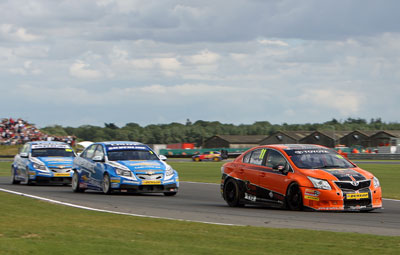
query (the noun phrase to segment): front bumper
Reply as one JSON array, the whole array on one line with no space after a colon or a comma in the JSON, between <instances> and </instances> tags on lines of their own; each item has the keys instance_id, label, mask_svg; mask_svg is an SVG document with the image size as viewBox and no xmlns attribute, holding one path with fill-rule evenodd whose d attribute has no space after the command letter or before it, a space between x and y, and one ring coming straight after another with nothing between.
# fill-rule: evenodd
<instances>
[{"instance_id":1,"label":"front bumper","mask_svg":"<svg viewBox=\"0 0 400 255\"><path fill-rule=\"evenodd\" d=\"M358 211L378 209L382 208L382 200L381 189L380 187L375 189L370 188L366 188L361 190L353 191L346 191L338 189L328 190L324 190L306 187L300 187L303 195L303 203L305 207L315 210L322 211Z\"/></svg>"},{"instance_id":2,"label":"front bumper","mask_svg":"<svg viewBox=\"0 0 400 255\"><path fill-rule=\"evenodd\" d=\"M29 180L38 183L44 183L65 184L70 184L72 179L73 172L72 171L67 173L60 173L46 172L38 171L30 169L29 172Z\"/></svg>"},{"instance_id":3,"label":"front bumper","mask_svg":"<svg viewBox=\"0 0 400 255\"><path fill-rule=\"evenodd\" d=\"M177 176L168 180L134 180L122 177L114 177L116 176L110 178L111 184L111 188L114 190L123 192L144 193L156 193L173 192L177 192L179 187L179 180Z\"/></svg>"}]
</instances>

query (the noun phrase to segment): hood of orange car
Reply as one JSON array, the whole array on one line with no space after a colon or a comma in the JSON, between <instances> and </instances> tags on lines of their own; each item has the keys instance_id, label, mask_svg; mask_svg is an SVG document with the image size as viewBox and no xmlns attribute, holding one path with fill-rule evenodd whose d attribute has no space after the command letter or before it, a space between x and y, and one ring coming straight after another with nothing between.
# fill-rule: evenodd
<instances>
[{"instance_id":1,"label":"hood of orange car","mask_svg":"<svg viewBox=\"0 0 400 255\"><path fill-rule=\"evenodd\" d=\"M307 173L310 176L315 178L332 180L347 181L354 181L354 180L358 181L367 180L366 176L355 170L353 169L333 168L331 169L322 169L308 170Z\"/></svg>"}]
</instances>

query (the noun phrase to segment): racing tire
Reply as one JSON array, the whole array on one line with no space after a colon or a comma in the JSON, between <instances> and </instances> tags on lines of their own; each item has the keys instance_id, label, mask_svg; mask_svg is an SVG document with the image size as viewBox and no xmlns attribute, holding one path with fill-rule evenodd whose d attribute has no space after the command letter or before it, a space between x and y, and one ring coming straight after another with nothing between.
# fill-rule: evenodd
<instances>
[{"instance_id":1,"label":"racing tire","mask_svg":"<svg viewBox=\"0 0 400 255\"><path fill-rule=\"evenodd\" d=\"M75 170L74 173L72 177L71 184L71 185L73 192L80 193L84 192L86 190L81 188L80 187L80 182L78 173Z\"/></svg>"},{"instance_id":2,"label":"racing tire","mask_svg":"<svg viewBox=\"0 0 400 255\"><path fill-rule=\"evenodd\" d=\"M11 169L11 183L14 184L20 184L20 180L16 180L15 177L15 170L12 166Z\"/></svg>"},{"instance_id":3,"label":"racing tire","mask_svg":"<svg viewBox=\"0 0 400 255\"><path fill-rule=\"evenodd\" d=\"M233 179L228 179L224 186L224 198L227 203L230 207L241 207L245 205L241 202L241 200L244 196L239 187L238 182Z\"/></svg>"},{"instance_id":4,"label":"racing tire","mask_svg":"<svg viewBox=\"0 0 400 255\"><path fill-rule=\"evenodd\" d=\"M288 187L285 201L286 207L291 210L298 211L303 210L303 196L301 191L297 183L293 183Z\"/></svg>"},{"instance_id":5,"label":"racing tire","mask_svg":"<svg viewBox=\"0 0 400 255\"><path fill-rule=\"evenodd\" d=\"M102 190L104 194L111 194L111 185L110 176L106 173L105 175L104 173L102 184Z\"/></svg>"},{"instance_id":6,"label":"racing tire","mask_svg":"<svg viewBox=\"0 0 400 255\"><path fill-rule=\"evenodd\" d=\"M216 157L215 158L214 156L213 161L217 162L221 160L220 158Z\"/></svg>"},{"instance_id":7,"label":"racing tire","mask_svg":"<svg viewBox=\"0 0 400 255\"><path fill-rule=\"evenodd\" d=\"M35 185L34 180L33 182L30 178L29 170L27 167L27 171L28 175L27 173L27 179L26 183L28 186L32 186Z\"/></svg>"},{"instance_id":8,"label":"racing tire","mask_svg":"<svg viewBox=\"0 0 400 255\"><path fill-rule=\"evenodd\" d=\"M194 161L197 162L201 161L200 158L194 158Z\"/></svg>"},{"instance_id":9,"label":"racing tire","mask_svg":"<svg viewBox=\"0 0 400 255\"><path fill-rule=\"evenodd\" d=\"M167 196L174 196L178 193L176 192L164 192L164 195Z\"/></svg>"}]
</instances>

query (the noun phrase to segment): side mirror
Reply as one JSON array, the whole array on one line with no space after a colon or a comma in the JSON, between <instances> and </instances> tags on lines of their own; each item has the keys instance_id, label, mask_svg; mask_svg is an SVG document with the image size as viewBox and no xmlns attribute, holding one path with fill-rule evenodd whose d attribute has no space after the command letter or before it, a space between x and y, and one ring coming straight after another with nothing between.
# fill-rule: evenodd
<instances>
[{"instance_id":1,"label":"side mirror","mask_svg":"<svg viewBox=\"0 0 400 255\"><path fill-rule=\"evenodd\" d=\"M93 161L98 162L104 162L104 157L100 156L96 156L92 158Z\"/></svg>"},{"instance_id":2,"label":"side mirror","mask_svg":"<svg viewBox=\"0 0 400 255\"><path fill-rule=\"evenodd\" d=\"M277 170L285 174L287 174L290 170L290 166L287 162L286 164L278 164L273 166L273 169Z\"/></svg>"},{"instance_id":3,"label":"side mirror","mask_svg":"<svg viewBox=\"0 0 400 255\"><path fill-rule=\"evenodd\" d=\"M22 153L20 153L20 157L24 158L28 158L28 153L24 152Z\"/></svg>"},{"instance_id":4,"label":"side mirror","mask_svg":"<svg viewBox=\"0 0 400 255\"><path fill-rule=\"evenodd\" d=\"M165 161L167 161L167 157L163 155L161 155L159 156L160 160Z\"/></svg>"}]
</instances>

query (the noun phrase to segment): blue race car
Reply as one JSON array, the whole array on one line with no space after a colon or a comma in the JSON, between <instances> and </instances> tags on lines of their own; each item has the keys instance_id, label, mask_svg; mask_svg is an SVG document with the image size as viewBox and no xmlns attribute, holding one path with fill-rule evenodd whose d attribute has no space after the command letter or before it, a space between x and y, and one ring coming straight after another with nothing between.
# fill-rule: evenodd
<instances>
[{"instance_id":1,"label":"blue race car","mask_svg":"<svg viewBox=\"0 0 400 255\"><path fill-rule=\"evenodd\" d=\"M22 182L29 185L42 182L45 183L70 184L73 174L72 165L75 154L72 148L67 143L59 142L38 141L36 142L28 142L21 148L20 153L15 156L11 166L12 184L18 184Z\"/></svg>"},{"instance_id":2,"label":"blue race car","mask_svg":"<svg viewBox=\"0 0 400 255\"><path fill-rule=\"evenodd\" d=\"M178 174L171 166L164 162L167 157L159 156L146 145L136 142L114 141L116 142L103 142L95 143L86 148L79 156L74 159L73 169L72 188L74 192L82 192L87 189L98 190L106 194L109 194L114 191L124 192L145 193L163 193L167 196L171 196L176 195L179 187L179 181Z\"/></svg>"}]
</instances>

